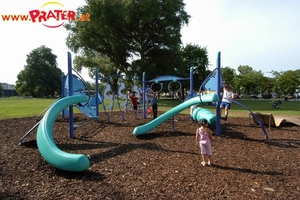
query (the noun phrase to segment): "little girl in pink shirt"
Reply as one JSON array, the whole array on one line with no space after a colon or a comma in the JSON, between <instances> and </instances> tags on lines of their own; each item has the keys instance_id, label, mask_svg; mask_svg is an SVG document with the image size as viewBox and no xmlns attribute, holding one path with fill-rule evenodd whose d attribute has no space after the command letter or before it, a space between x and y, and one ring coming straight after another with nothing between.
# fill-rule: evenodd
<instances>
[{"instance_id":1,"label":"little girl in pink shirt","mask_svg":"<svg viewBox=\"0 0 300 200\"><path fill-rule=\"evenodd\" d=\"M208 127L208 121L205 119L201 119L199 122L200 127L196 129L196 144L200 146L201 156L202 154L202 160L201 164L204 166L208 165L209 166L213 165L212 164L212 146L211 148L212 140L212 132Z\"/></svg>"}]
</instances>

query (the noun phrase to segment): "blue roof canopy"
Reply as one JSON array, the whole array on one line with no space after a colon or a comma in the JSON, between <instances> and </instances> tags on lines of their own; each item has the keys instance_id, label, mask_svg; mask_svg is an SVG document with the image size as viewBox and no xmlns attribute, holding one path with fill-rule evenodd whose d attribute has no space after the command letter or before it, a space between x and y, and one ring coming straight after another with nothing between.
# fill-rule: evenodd
<instances>
[{"instance_id":1,"label":"blue roof canopy","mask_svg":"<svg viewBox=\"0 0 300 200\"><path fill-rule=\"evenodd\" d=\"M173 81L174 79L179 80L187 80L191 78L184 78L172 75L166 75L164 76L160 76L149 81L147 82L154 82L159 81L157 82L168 81Z\"/></svg>"}]
</instances>

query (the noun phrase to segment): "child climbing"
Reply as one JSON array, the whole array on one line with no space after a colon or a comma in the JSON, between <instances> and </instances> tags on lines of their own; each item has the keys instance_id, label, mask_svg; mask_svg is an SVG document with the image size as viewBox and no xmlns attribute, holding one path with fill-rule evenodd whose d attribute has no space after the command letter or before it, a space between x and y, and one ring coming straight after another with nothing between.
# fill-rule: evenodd
<instances>
[{"instance_id":1,"label":"child climbing","mask_svg":"<svg viewBox=\"0 0 300 200\"><path fill-rule=\"evenodd\" d=\"M232 100L233 99L235 98L235 94L233 92L233 88L229 85L226 84L224 80L223 83L223 94L222 101L220 105L220 113L222 116L222 109L225 108L225 116L220 119L225 119L223 120L227 121L227 119L229 112L231 106Z\"/></svg>"},{"instance_id":2,"label":"child climbing","mask_svg":"<svg viewBox=\"0 0 300 200\"><path fill-rule=\"evenodd\" d=\"M137 115L138 101L139 97L134 93L130 93L129 90L127 93L129 96L130 97L133 108L134 115L135 119L137 119Z\"/></svg>"}]
</instances>

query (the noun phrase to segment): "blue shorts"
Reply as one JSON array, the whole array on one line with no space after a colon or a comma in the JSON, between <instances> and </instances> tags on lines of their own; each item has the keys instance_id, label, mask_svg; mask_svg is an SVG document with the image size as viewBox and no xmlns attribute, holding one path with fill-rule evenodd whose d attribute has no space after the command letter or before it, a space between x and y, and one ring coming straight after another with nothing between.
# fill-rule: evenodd
<instances>
[{"instance_id":1,"label":"blue shorts","mask_svg":"<svg viewBox=\"0 0 300 200\"><path fill-rule=\"evenodd\" d=\"M231 103L225 102L221 102L220 107L224 107L225 108L230 109L231 105Z\"/></svg>"}]
</instances>

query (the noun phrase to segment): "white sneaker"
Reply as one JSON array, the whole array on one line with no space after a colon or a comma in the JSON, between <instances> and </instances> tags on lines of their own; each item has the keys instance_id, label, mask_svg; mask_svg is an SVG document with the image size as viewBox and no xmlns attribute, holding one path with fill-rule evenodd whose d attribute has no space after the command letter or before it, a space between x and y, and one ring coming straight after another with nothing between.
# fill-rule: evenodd
<instances>
[{"instance_id":1,"label":"white sneaker","mask_svg":"<svg viewBox=\"0 0 300 200\"><path fill-rule=\"evenodd\" d=\"M205 162L201 162L202 166L206 166Z\"/></svg>"},{"instance_id":2,"label":"white sneaker","mask_svg":"<svg viewBox=\"0 0 300 200\"><path fill-rule=\"evenodd\" d=\"M208 166L211 166L212 165L210 161L208 161L207 165L208 163Z\"/></svg>"}]
</instances>

